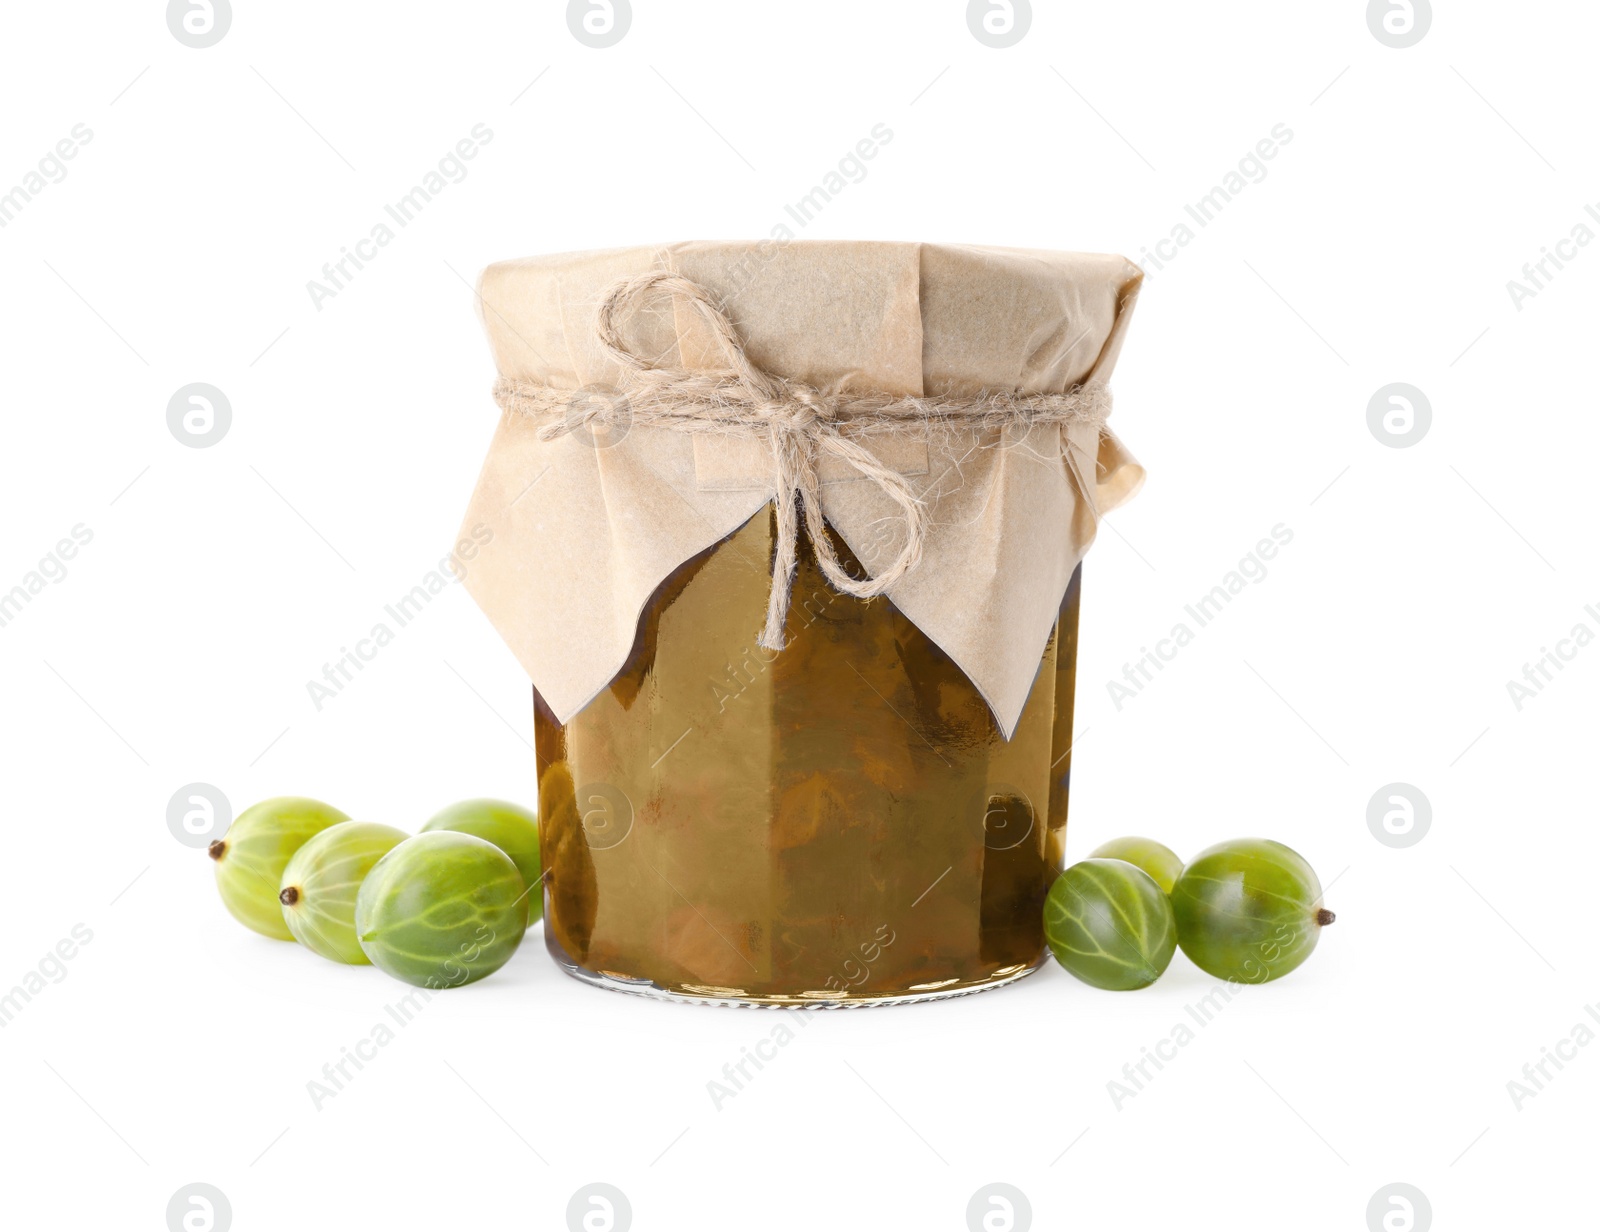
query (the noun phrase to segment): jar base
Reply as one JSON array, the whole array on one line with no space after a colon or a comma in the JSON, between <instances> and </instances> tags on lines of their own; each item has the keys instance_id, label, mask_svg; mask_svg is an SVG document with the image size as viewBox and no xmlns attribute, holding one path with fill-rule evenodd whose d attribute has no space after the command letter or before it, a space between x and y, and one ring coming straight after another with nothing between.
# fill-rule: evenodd
<instances>
[{"instance_id":1,"label":"jar base","mask_svg":"<svg viewBox=\"0 0 1600 1232\"><path fill-rule=\"evenodd\" d=\"M846 997L818 994L790 996L764 996L745 994L743 990L706 987L698 989L664 988L647 979L597 972L557 959L555 964L569 976L593 987L665 1001L717 1007L769 1009L831 1010L895 1006L942 1000L1001 988L1034 973L1044 964L1042 957L1033 963L1004 969L982 980L969 983L950 981L949 986L909 991L904 993Z\"/></svg>"}]
</instances>

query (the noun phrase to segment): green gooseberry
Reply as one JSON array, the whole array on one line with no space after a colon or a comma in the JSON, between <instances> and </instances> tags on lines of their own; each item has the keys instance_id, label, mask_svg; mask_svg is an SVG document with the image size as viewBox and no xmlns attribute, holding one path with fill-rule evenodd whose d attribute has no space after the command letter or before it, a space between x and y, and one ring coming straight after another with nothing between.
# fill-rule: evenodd
<instances>
[{"instance_id":1,"label":"green gooseberry","mask_svg":"<svg viewBox=\"0 0 1600 1232\"><path fill-rule=\"evenodd\" d=\"M1282 977L1301 965L1315 948L1323 927L1334 922L1335 915L1321 906L1322 890L1313 868L1292 849L1271 840L1247 838L1221 843L1202 851L1186 868L1171 893L1180 944L1187 957L1213 977L1241 983L1263 983Z\"/></svg>"},{"instance_id":2,"label":"green gooseberry","mask_svg":"<svg viewBox=\"0 0 1600 1232\"><path fill-rule=\"evenodd\" d=\"M1112 990L1136 990L1150 985L1167 969L1177 944L1172 905L1153 878L1137 866L1119 859L1089 858L1068 868L1056 879L1047 896L1044 913L1044 936L1054 956L1073 976L1095 987Z\"/></svg>"},{"instance_id":3,"label":"green gooseberry","mask_svg":"<svg viewBox=\"0 0 1600 1232\"><path fill-rule=\"evenodd\" d=\"M225 906L237 920L262 935L287 941L294 939L282 915L279 898L283 874L291 858L310 837L348 819L347 814L318 800L295 797L278 797L259 802L237 816L222 839L211 842L207 852L215 862L216 882Z\"/></svg>"},{"instance_id":4,"label":"green gooseberry","mask_svg":"<svg viewBox=\"0 0 1600 1232\"><path fill-rule=\"evenodd\" d=\"M305 843L290 860L284 872L279 897L283 918L293 936L310 950L330 960L355 965L365 965L369 962L356 939L355 906L358 888L375 864L408 836L392 826L348 820L318 833Z\"/></svg>"},{"instance_id":5,"label":"green gooseberry","mask_svg":"<svg viewBox=\"0 0 1600 1232\"><path fill-rule=\"evenodd\" d=\"M1136 836L1128 836L1108 841L1090 853L1090 858L1119 859L1132 864L1146 872L1158 885L1164 893L1170 894L1174 883L1183 870L1185 864L1171 849L1152 839Z\"/></svg>"},{"instance_id":6,"label":"green gooseberry","mask_svg":"<svg viewBox=\"0 0 1600 1232\"><path fill-rule=\"evenodd\" d=\"M534 813L516 804L496 799L470 799L448 806L430 819L422 828L423 832L442 830L471 834L492 843L512 859L529 890L527 897L529 926L539 921L543 914L542 871L539 841L538 819Z\"/></svg>"},{"instance_id":7,"label":"green gooseberry","mask_svg":"<svg viewBox=\"0 0 1600 1232\"><path fill-rule=\"evenodd\" d=\"M481 979L502 967L517 949L527 927L526 885L513 860L495 845L477 836L446 830L419 833L393 849L378 862L360 888L356 904L356 926L361 946L371 962L398 979L425 988L453 987Z\"/></svg>"}]
</instances>

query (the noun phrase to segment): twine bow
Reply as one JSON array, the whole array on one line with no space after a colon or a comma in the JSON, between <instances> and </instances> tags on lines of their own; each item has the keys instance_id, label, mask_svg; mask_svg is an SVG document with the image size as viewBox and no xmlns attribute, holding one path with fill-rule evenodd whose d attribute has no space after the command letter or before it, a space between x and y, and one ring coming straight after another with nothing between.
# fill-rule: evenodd
<instances>
[{"instance_id":1,"label":"twine bow","mask_svg":"<svg viewBox=\"0 0 1600 1232\"><path fill-rule=\"evenodd\" d=\"M799 522L802 515L819 567L840 592L864 599L883 594L913 570L922 559L928 516L926 505L902 475L882 462L854 438L874 434L919 435L938 427L983 428L1085 423L1103 427L1110 408L1110 393L1100 384L1081 385L1064 394L985 393L975 396L896 397L884 394L826 393L767 372L753 363L728 317L701 285L680 275L658 270L621 280L609 289L596 312L595 335L600 346L625 373L617 398L575 397L574 391L502 379L494 393L502 408L540 417L561 416L540 430L540 440L552 440L583 427L650 426L694 433L764 437L772 453L778 532L766 624L758 640L765 649L781 650L797 559ZM903 519L906 538L896 559L874 576L858 578L847 572L834 549L822 516L818 464L823 456L841 459L895 502ZM653 294L673 294L689 304L710 330L726 367L700 370L660 367L633 353L620 334L619 321ZM1091 510L1094 491L1074 465L1073 472Z\"/></svg>"}]
</instances>

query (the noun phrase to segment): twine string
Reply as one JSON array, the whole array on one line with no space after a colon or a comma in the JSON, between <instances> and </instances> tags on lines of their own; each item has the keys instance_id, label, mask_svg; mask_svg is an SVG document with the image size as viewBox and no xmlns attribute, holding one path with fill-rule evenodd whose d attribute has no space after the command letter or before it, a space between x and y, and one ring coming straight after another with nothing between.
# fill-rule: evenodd
<instances>
[{"instance_id":1,"label":"twine string","mask_svg":"<svg viewBox=\"0 0 1600 1232\"><path fill-rule=\"evenodd\" d=\"M901 474L883 463L857 439L879 435L924 436L935 428L1010 429L1047 425L1091 424L1104 429L1111 397L1103 384L1085 384L1059 395L994 391L972 396L895 396L879 393L826 393L768 372L753 363L727 314L699 283L663 270L621 279L610 288L596 311L595 334L599 346L625 373L616 398L584 397L542 384L502 380L495 387L496 399L505 410L553 420L537 434L546 442L582 428L640 426L763 439L771 451L776 492L777 539L766 623L758 641L765 649L782 650L803 517L818 565L840 592L864 599L885 593L914 569L922 559L928 521L927 506ZM905 538L897 557L874 576L856 578L843 567L828 535L821 510L819 464L824 457L836 458L873 483L898 506ZM725 366L707 369L661 367L633 352L621 335L621 323L656 295L672 295L689 304L709 330ZM1093 488L1075 465L1070 468L1090 510L1094 511Z\"/></svg>"}]
</instances>

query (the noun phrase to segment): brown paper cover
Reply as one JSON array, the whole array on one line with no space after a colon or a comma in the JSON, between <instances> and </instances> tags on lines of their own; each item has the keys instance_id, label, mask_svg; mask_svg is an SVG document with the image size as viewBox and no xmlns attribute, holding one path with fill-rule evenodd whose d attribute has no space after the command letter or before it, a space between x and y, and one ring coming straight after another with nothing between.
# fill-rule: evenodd
<instances>
[{"instance_id":1,"label":"brown paper cover","mask_svg":"<svg viewBox=\"0 0 1600 1232\"><path fill-rule=\"evenodd\" d=\"M908 243L819 241L776 244L698 242L530 258L493 264L480 277L478 303L500 376L567 389L620 384L624 375L594 341L594 308L617 279L661 268L695 280L721 301L756 365L821 390L932 396L1000 390L1055 394L1111 376L1138 289L1141 271L1120 256ZM541 442L538 420L504 411L464 521L489 541L465 570L465 583L563 723L608 685L629 655L643 605L672 569L737 529L774 498L771 458L761 441L637 426L603 448L586 432ZM921 564L888 591L888 598L959 665L983 695L1008 739L1023 708L1071 574L1094 538L1096 519L1135 494L1145 473L1109 429L1080 425L936 435L930 439L865 438L879 458L910 479L931 512ZM841 464L823 465L822 514L873 574L899 552L894 506L881 489ZM718 360L696 314L667 304L638 313L626 326L632 350L660 365L710 369ZM1093 509L1079 487L1093 488Z\"/></svg>"}]
</instances>

